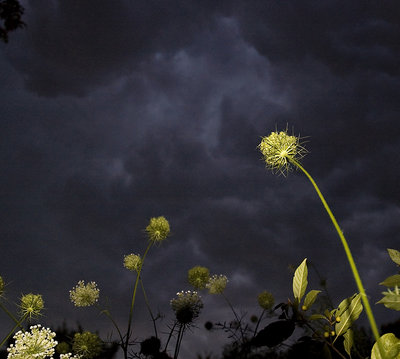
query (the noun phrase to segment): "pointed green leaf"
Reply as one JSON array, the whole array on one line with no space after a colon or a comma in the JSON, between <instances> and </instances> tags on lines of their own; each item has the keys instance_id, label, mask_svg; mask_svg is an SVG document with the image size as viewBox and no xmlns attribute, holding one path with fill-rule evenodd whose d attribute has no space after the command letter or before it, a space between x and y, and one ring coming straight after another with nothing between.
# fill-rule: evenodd
<instances>
[{"instance_id":1,"label":"pointed green leaf","mask_svg":"<svg viewBox=\"0 0 400 359\"><path fill-rule=\"evenodd\" d=\"M350 306L351 302L353 299L357 294L356 292L353 296L345 299L340 303L337 309L332 311L331 314L336 316L337 317L342 315L345 310Z\"/></svg>"},{"instance_id":2,"label":"pointed green leaf","mask_svg":"<svg viewBox=\"0 0 400 359\"><path fill-rule=\"evenodd\" d=\"M376 342L372 349L371 355L371 359L400 359L400 340L392 333L387 333L380 337L379 340L380 346ZM381 349L383 353L378 350Z\"/></svg>"},{"instance_id":3,"label":"pointed green leaf","mask_svg":"<svg viewBox=\"0 0 400 359\"><path fill-rule=\"evenodd\" d=\"M344 333L343 338L344 336L344 343L343 341L344 348L347 354L349 355L350 359L351 359L351 349L353 345L354 341L353 336L353 331L350 329L349 329Z\"/></svg>"},{"instance_id":4,"label":"pointed green leaf","mask_svg":"<svg viewBox=\"0 0 400 359\"><path fill-rule=\"evenodd\" d=\"M313 320L323 319L328 321L327 317L321 314L312 314L312 315L308 317L308 319Z\"/></svg>"},{"instance_id":5,"label":"pointed green leaf","mask_svg":"<svg viewBox=\"0 0 400 359\"><path fill-rule=\"evenodd\" d=\"M298 303L300 303L300 301L304 295L307 287L308 281L307 282L308 271L306 263L307 258L303 260L303 261L296 270L294 275L293 282L293 291L295 299L297 299Z\"/></svg>"},{"instance_id":6,"label":"pointed green leaf","mask_svg":"<svg viewBox=\"0 0 400 359\"><path fill-rule=\"evenodd\" d=\"M400 311L400 292L397 286L395 291L393 291L383 292L384 296L381 300L377 302L377 304L379 303L384 304L385 307L391 309L395 310Z\"/></svg>"},{"instance_id":7,"label":"pointed green leaf","mask_svg":"<svg viewBox=\"0 0 400 359\"><path fill-rule=\"evenodd\" d=\"M390 257L394 263L395 262L398 265L400 265L400 252L398 250L392 249L387 249L388 252Z\"/></svg>"},{"instance_id":8,"label":"pointed green leaf","mask_svg":"<svg viewBox=\"0 0 400 359\"><path fill-rule=\"evenodd\" d=\"M304 311L305 310L309 309L315 301L317 297L318 293L322 292L319 290L310 290L312 291L308 292L304 300L303 307L305 307Z\"/></svg>"},{"instance_id":9,"label":"pointed green leaf","mask_svg":"<svg viewBox=\"0 0 400 359\"><path fill-rule=\"evenodd\" d=\"M385 279L383 282L382 282L378 284L383 285L387 287L391 287L400 286L400 274L395 274L397 275L393 275Z\"/></svg>"},{"instance_id":10,"label":"pointed green leaf","mask_svg":"<svg viewBox=\"0 0 400 359\"><path fill-rule=\"evenodd\" d=\"M357 294L357 295L353 297L350 304L346 310L339 316L337 314L336 318L340 317L340 321L335 326L335 330L337 337L334 339L336 340L339 336L344 334L358 318L362 311L363 307L361 301L361 294Z\"/></svg>"}]
</instances>

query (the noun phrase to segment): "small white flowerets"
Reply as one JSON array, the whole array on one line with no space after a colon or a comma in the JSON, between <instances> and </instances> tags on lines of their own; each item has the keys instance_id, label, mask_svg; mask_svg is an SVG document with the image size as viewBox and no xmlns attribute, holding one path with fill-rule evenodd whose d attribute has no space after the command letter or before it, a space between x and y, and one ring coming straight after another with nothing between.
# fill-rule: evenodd
<instances>
[{"instance_id":1,"label":"small white flowerets","mask_svg":"<svg viewBox=\"0 0 400 359\"><path fill-rule=\"evenodd\" d=\"M208 289L210 294L222 294L224 291L226 287L228 282L228 278L224 275L220 274L221 275L215 275L211 276L207 284L206 283L206 288Z\"/></svg>"},{"instance_id":2,"label":"small white flowerets","mask_svg":"<svg viewBox=\"0 0 400 359\"><path fill-rule=\"evenodd\" d=\"M171 306L175 313L178 321L183 324L188 324L198 317L202 308L203 308L203 304L201 298L196 291L183 291L176 293L177 297L170 301Z\"/></svg>"},{"instance_id":3,"label":"small white flowerets","mask_svg":"<svg viewBox=\"0 0 400 359\"><path fill-rule=\"evenodd\" d=\"M68 354L60 354L60 359L79 359L83 357L79 355L73 355L70 353L66 353Z\"/></svg>"},{"instance_id":4,"label":"small white flowerets","mask_svg":"<svg viewBox=\"0 0 400 359\"><path fill-rule=\"evenodd\" d=\"M53 338L57 335L48 328L42 328L41 325L35 325L30 327L30 332L19 331L14 336L15 344L11 344L7 351L9 352L7 359L43 359L48 357L52 357L55 351L54 347L59 343Z\"/></svg>"},{"instance_id":5,"label":"small white flowerets","mask_svg":"<svg viewBox=\"0 0 400 359\"><path fill-rule=\"evenodd\" d=\"M84 281L80 280L77 285L77 286L70 290L70 299L73 304L78 307L82 307L94 305L98 301L99 295L100 290L97 288L97 284L93 281L88 283L85 285Z\"/></svg>"}]
</instances>

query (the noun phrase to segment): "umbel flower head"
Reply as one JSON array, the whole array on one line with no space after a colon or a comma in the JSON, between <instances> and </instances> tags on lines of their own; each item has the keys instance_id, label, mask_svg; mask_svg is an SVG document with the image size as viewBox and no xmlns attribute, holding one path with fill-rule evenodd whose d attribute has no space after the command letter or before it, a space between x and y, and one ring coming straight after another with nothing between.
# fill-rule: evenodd
<instances>
[{"instance_id":1,"label":"umbel flower head","mask_svg":"<svg viewBox=\"0 0 400 359\"><path fill-rule=\"evenodd\" d=\"M22 315L29 317L31 319L32 317L39 316L44 307L44 302L41 295L37 294L35 294L29 293L31 294L22 295L21 300L20 308L22 313Z\"/></svg>"},{"instance_id":2,"label":"umbel flower head","mask_svg":"<svg viewBox=\"0 0 400 359\"><path fill-rule=\"evenodd\" d=\"M205 267L201 266L195 266L188 271L188 280L191 285L196 289L205 289L210 277L209 269Z\"/></svg>"},{"instance_id":3,"label":"umbel flower head","mask_svg":"<svg viewBox=\"0 0 400 359\"><path fill-rule=\"evenodd\" d=\"M182 324L190 324L198 317L203 306L202 300L196 291L182 291L177 293L177 297L170 301L171 306L175 313L177 321Z\"/></svg>"},{"instance_id":4,"label":"umbel flower head","mask_svg":"<svg viewBox=\"0 0 400 359\"><path fill-rule=\"evenodd\" d=\"M52 332L49 328L42 328L41 325L30 326L30 332L19 331L14 336L15 344L11 344L7 350L8 352L8 359L43 359L48 357L52 357L55 351L54 348L57 344L57 341L53 340L57 333Z\"/></svg>"},{"instance_id":5,"label":"umbel flower head","mask_svg":"<svg viewBox=\"0 0 400 359\"><path fill-rule=\"evenodd\" d=\"M258 295L258 303L262 309L268 310L271 309L274 304L274 298L272 294L266 291L264 291Z\"/></svg>"},{"instance_id":6,"label":"umbel flower head","mask_svg":"<svg viewBox=\"0 0 400 359\"><path fill-rule=\"evenodd\" d=\"M290 171L293 165L292 160L298 162L308 151L300 144L300 137L289 135L286 130L284 131L277 132L272 132L269 136L263 137L261 142L258 147L262 154L268 169L269 168L275 173L279 172L285 175Z\"/></svg>"},{"instance_id":7,"label":"umbel flower head","mask_svg":"<svg viewBox=\"0 0 400 359\"><path fill-rule=\"evenodd\" d=\"M84 281L80 280L76 286L71 290L69 291L70 295L70 299L73 304L78 307L82 307L94 305L98 301L99 295L99 290L96 283L92 281L85 285Z\"/></svg>"},{"instance_id":8,"label":"umbel flower head","mask_svg":"<svg viewBox=\"0 0 400 359\"><path fill-rule=\"evenodd\" d=\"M124 256L124 267L131 271L135 271L138 272L142 265L142 260L140 256L140 255L133 254L129 254L129 255Z\"/></svg>"},{"instance_id":9,"label":"umbel flower head","mask_svg":"<svg viewBox=\"0 0 400 359\"><path fill-rule=\"evenodd\" d=\"M159 216L161 217L154 217L150 219L150 224L146 227L146 231L151 242L155 242L159 243L161 242L169 236L170 232L170 228L169 223L165 217L163 216Z\"/></svg>"},{"instance_id":10,"label":"umbel flower head","mask_svg":"<svg viewBox=\"0 0 400 359\"><path fill-rule=\"evenodd\" d=\"M215 275L211 276L207 284L206 283L206 288L208 289L210 294L222 294L224 291L226 287L228 282L228 278L224 275L220 274L221 275Z\"/></svg>"},{"instance_id":11,"label":"umbel flower head","mask_svg":"<svg viewBox=\"0 0 400 359\"><path fill-rule=\"evenodd\" d=\"M101 353L102 349L102 342L100 338L95 334L88 331L84 331L83 333L77 333L74 335L72 347L74 352L83 357L89 359L93 358L97 356Z\"/></svg>"}]
</instances>

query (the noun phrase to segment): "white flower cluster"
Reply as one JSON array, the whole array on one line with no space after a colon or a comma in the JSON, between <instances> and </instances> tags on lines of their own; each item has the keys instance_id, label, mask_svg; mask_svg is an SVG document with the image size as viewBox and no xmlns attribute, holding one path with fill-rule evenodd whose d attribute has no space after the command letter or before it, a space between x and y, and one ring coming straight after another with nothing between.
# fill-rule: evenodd
<instances>
[{"instance_id":1,"label":"white flower cluster","mask_svg":"<svg viewBox=\"0 0 400 359\"><path fill-rule=\"evenodd\" d=\"M57 345L57 341L53 338L57 335L48 328L42 328L41 325L35 325L30 327L30 332L19 331L14 336L15 344L11 344L9 348L7 348L8 354L8 359L44 359L47 357L52 357L55 351L54 347Z\"/></svg>"},{"instance_id":2,"label":"white flower cluster","mask_svg":"<svg viewBox=\"0 0 400 359\"><path fill-rule=\"evenodd\" d=\"M68 354L60 354L60 359L79 359L83 357L79 355L73 355L70 353L66 353Z\"/></svg>"},{"instance_id":3,"label":"white flower cluster","mask_svg":"<svg viewBox=\"0 0 400 359\"><path fill-rule=\"evenodd\" d=\"M78 307L82 307L94 305L98 301L99 295L100 290L97 288L97 284L93 281L88 283L85 285L84 281L80 280L77 285L77 286L70 290L70 299L73 304Z\"/></svg>"},{"instance_id":4,"label":"white flower cluster","mask_svg":"<svg viewBox=\"0 0 400 359\"><path fill-rule=\"evenodd\" d=\"M224 275L220 274L221 275L214 275L210 277L208 283L206 284L206 288L208 289L210 294L222 294L224 291L226 287L228 282L228 278Z\"/></svg>"},{"instance_id":5,"label":"white flower cluster","mask_svg":"<svg viewBox=\"0 0 400 359\"><path fill-rule=\"evenodd\" d=\"M203 307L203 302L202 304L201 298L196 291L182 291L177 293L177 297L170 301L171 306L175 313L177 319L179 323L186 324L191 323L194 319L198 317L200 312Z\"/></svg>"}]
</instances>

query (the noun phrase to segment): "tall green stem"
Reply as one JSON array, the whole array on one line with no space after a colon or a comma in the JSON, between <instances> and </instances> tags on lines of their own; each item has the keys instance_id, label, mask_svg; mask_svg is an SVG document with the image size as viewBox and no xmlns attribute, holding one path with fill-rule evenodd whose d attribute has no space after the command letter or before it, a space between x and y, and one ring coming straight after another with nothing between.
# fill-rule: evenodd
<instances>
[{"instance_id":1,"label":"tall green stem","mask_svg":"<svg viewBox=\"0 0 400 359\"><path fill-rule=\"evenodd\" d=\"M292 163L304 173L310 181L314 187L337 232L340 238L347 256L347 258L354 276L358 289L361 294L361 298L365 308L368 319L370 323L371 328L376 341L380 340L379 339L379 332L371 309L368 298L366 294L358 271L351 252L347 242L337 222L324 197L319 189L317 185L311 176L297 161L292 158L288 158L291 163Z\"/></svg>"},{"instance_id":2,"label":"tall green stem","mask_svg":"<svg viewBox=\"0 0 400 359\"><path fill-rule=\"evenodd\" d=\"M136 294L141 272L145 258L153 243L154 242L150 241L146 249L142 259L140 267L138 271L133 293L131 303L129 316L128 325L126 336L126 340L124 345L123 347L125 358L127 358L127 352L129 344L129 341L131 333L131 329L133 313L134 306L135 302Z\"/></svg>"}]
</instances>

